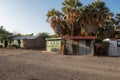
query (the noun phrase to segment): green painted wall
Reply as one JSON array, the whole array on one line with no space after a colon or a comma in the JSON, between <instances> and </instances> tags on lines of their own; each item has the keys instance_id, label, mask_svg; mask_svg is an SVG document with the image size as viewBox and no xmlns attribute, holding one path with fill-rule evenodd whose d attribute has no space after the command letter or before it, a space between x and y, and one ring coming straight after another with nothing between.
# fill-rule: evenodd
<instances>
[{"instance_id":1,"label":"green painted wall","mask_svg":"<svg viewBox=\"0 0 120 80\"><path fill-rule=\"evenodd\" d=\"M61 44L61 40L47 40L47 45L46 43L47 51L51 51L56 52L60 50Z\"/></svg>"}]
</instances>

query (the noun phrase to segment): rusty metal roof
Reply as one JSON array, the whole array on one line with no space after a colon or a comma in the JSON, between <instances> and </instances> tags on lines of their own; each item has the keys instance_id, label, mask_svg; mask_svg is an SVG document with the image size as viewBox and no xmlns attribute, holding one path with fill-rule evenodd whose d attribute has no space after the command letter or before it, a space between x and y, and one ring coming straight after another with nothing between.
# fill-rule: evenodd
<instances>
[{"instance_id":1,"label":"rusty metal roof","mask_svg":"<svg viewBox=\"0 0 120 80\"><path fill-rule=\"evenodd\" d=\"M97 39L96 36L66 36L62 38L67 39L77 39L75 40L82 39Z\"/></svg>"}]
</instances>

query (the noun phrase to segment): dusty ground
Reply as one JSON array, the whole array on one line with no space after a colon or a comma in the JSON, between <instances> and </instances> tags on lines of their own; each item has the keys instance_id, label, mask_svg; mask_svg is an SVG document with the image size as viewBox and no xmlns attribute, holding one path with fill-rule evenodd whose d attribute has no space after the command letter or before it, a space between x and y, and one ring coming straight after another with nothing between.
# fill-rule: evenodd
<instances>
[{"instance_id":1,"label":"dusty ground","mask_svg":"<svg viewBox=\"0 0 120 80\"><path fill-rule=\"evenodd\" d=\"M85 56L79 56L63 55L52 53L43 52L39 51L31 50L24 50L18 49L14 50L10 49L0 49L0 80L120 80L120 57L94 57L89 55Z\"/></svg>"}]
</instances>

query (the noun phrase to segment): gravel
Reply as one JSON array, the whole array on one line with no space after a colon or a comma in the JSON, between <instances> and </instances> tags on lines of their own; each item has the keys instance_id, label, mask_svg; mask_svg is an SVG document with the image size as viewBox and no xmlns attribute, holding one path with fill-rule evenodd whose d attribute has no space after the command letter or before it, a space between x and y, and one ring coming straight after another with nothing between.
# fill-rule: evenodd
<instances>
[{"instance_id":1,"label":"gravel","mask_svg":"<svg viewBox=\"0 0 120 80\"><path fill-rule=\"evenodd\" d=\"M89 55L73 56L75 55L62 55L55 53L50 53L45 51L35 50L16 49L0 49L0 80L120 80L120 57L96 57Z\"/></svg>"}]
</instances>

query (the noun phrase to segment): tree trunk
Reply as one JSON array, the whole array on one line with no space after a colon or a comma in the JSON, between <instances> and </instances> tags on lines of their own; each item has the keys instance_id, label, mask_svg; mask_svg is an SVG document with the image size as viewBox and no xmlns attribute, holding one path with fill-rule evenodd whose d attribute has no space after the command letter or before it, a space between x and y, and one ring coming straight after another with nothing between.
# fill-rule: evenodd
<instances>
[{"instance_id":1,"label":"tree trunk","mask_svg":"<svg viewBox=\"0 0 120 80\"><path fill-rule=\"evenodd\" d=\"M71 36L75 36L74 33L74 24L72 24L71 27L72 31L71 32Z\"/></svg>"}]
</instances>

